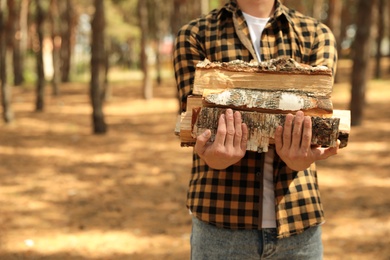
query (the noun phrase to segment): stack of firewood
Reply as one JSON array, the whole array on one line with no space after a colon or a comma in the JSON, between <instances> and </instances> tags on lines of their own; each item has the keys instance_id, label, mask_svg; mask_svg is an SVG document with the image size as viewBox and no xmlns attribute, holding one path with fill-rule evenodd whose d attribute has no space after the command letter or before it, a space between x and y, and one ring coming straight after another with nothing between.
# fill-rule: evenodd
<instances>
[{"instance_id":1,"label":"stack of firewood","mask_svg":"<svg viewBox=\"0 0 390 260\"><path fill-rule=\"evenodd\" d=\"M269 144L274 143L274 133L277 126L284 124L286 114L301 111L312 118L313 131L312 136L312 144L332 147L337 144L337 139L341 140L340 148L347 145L350 127L350 110L334 110L331 97L333 82L332 73L330 69L324 66L314 67L298 63L291 59L282 58L259 63L255 62L248 63L243 61L221 62L211 62L206 60L197 64L192 95L187 98L187 110L179 117L175 132L180 138L182 147L195 145L196 137L207 129L211 129L213 141L216 133L219 116L228 108L241 112L243 120L247 125L249 132L247 150L252 151L267 152Z\"/></svg>"}]
</instances>

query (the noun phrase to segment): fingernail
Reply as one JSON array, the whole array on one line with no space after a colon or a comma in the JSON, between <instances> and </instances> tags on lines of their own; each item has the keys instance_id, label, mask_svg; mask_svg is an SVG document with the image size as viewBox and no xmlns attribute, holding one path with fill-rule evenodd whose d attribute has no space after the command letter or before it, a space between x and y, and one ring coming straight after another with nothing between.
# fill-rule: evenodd
<instances>
[{"instance_id":1,"label":"fingernail","mask_svg":"<svg viewBox=\"0 0 390 260\"><path fill-rule=\"evenodd\" d=\"M231 109L227 109L226 112L228 114L233 114L233 111Z\"/></svg>"},{"instance_id":2,"label":"fingernail","mask_svg":"<svg viewBox=\"0 0 390 260\"><path fill-rule=\"evenodd\" d=\"M205 131L203 134L204 137L209 137L210 133L210 131Z\"/></svg>"}]
</instances>

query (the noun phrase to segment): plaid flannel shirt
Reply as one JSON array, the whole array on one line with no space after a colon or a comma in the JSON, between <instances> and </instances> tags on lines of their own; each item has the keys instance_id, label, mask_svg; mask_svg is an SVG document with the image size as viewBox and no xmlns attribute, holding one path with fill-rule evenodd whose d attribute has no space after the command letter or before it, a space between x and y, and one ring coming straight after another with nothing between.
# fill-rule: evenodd
<instances>
[{"instance_id":1,"label":"plaid flannel shirt","mask_svg":"<svg viewBox=\"0 0 390 260\"><path fill-rule=\"evenodd\" d=\"M207 166L194 151L192 172L188 189L187 206L197 218L218 227L230 229L262 229L263 174L264 154L247 151L245 157L237 163L223 170L215 170ZM191 95L196 63L206 58L212 61L226 62L238 59L248 62L256 58L248 28L242 13L237 5L236 1L232 0L219 10L215 10L203 17L192 21L181 28L176 39L174 55L174 67L182 112L186 110L186 98ZM337 56L334 37L326 26L313 19L293 10L289 9L276 0L274 14L266 25L261 38L261 57L263 61L279 57L291 57L297 61L314 66L319 65L325 65L335 71ZM318 225L324 222L324 215L318 185L316 169L314 163L309 169L297 172L290 169L276 154L273 164L274 170L275 206L278 238L288 237L302 232L309 227Z\"/></svg>"}]
</instances>

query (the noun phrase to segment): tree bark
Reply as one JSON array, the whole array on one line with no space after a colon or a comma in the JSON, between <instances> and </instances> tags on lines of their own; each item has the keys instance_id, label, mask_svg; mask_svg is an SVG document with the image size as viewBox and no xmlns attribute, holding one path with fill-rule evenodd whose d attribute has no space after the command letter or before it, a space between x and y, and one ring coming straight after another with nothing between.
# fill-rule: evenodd
<instances>
[{"instance_id":1,"label":"tree bark","mask_svg":"<svg viewBox=\"0 0 390 260\"><path fill-rule=\"evenodd\" d=\"M96 134L103 134L107 132L107 127L104 119L103 106L104 99L105 93L104 89L105 71L105 39L104 35L105 29L105 23L104 0L95 0L94 4L95 8L95 13L92 22L91 64L91 73L90 94L93 111L92 117L93 123L93 132Z\"/></svg>"},{"instance_id":2,"label":"tree bark","mask_svg":"<svg viewBox=\"0 0 390 260\"><path fill-rule=\"evenodd\" d=\"M139 24L141 32L141 46L140 55L141 67L144 75L143 80L143 95L144 99L151 99L153 96L153 87L150 74L148 63L147 43L148 33L148 10L146 5L146 1L138 1Z\"/></svg>"},{"instance_id":3,"label":"tree bark","mask_svg":"<svg viewBox=\"0 0 390 260\"><path fill-rule=\"evenodd\" d=\"M210 5L209 0L201 0L201 14L204 15L208 13L210 8Z\"/></svg>"},{"instance_id":4,"label":"tree bark","mask_svg":"<svg viewBox=\"0 0 390 260\"><path fill-rule=\"evenodd\" d=\"M74 25L74 12L71 0L66 0L66 5L63 9L62 20L63 29L62 33L61 56L62 63L61 66L61 71L62 73L61 78L62 82L69 82L70 76L71 61L72 49L72 41Z\"/></svg>"},{"instance_id":5,"label":"tree bark","mask_svg":"<svg viewBox=\"0 0 390 260\"><path fill-rule=\"evenodd\" d=\"M153 2L158 11L154 13L154 21L155 27L154 25L155 37L156 44L155 51L155 62L156 78L156 82L158 86L160 86L162 82L162 78L161 49L162 42L165 31L166 32L164 24L165 24L164 20L165 18L164 7L165 3L159 0L157 0Z\"/></svg>"},{"instance_id":6,"label":"tree bark","mask_svg":"<svg viewBox=\"0 0 390 260\"><path fill-rule=\"evenodd\" d=\"M352 126L361 125L363 117L363 110L365 103L366 84L368 79L368 70L370 55L370 48L371 50L370 38L374 3L372 2L374 1L360 0L358 2L358 10L356 16L357 31L354 43L354 53L352 73L352 77L351 81L352 85L351 95L350 108L352 114L351 123Z\"/></svg>"},{"instance_id":7,"label":"tree bark","mask_svg":"<svg viewBox=\"0 0 390 260\"><path fill-rule=\"evenodd\" d=\"M385 27L385 15L386 1L384 0L377 0L377 11L378 9L377 16L377 31L376 46L375 67L375 78L379 79L382 75L381 74L381 68L382 52L381 54L382 40L384 39Z\"/></svg>"},{"instance_id":8,"label":"tree bark","mask_svg":"<svg viewBox=\"0 0 390 260\"><path fill-rule=\"evenodd\" d=\"M247 111L240 111L243 122L248 126L248 143L247 150L252 151L267 152L269 144L274 143L274 139L275 129L280 125L284 125L286 114L272 114ZM311 145L317 145L335 147L339 136L339 132L340 118L332 117L333 118L311 117L312 121L312 134ZM211 140L213 141L217 132L218 120L222 113L225 113L225 109L218 108L202 107L195 122L192 133L194 138L203 133L207 129L211 130ZM344 141L345 147L347 142L348 141Z\"/></svg>"},{"instance_id":9,"label":"tree bark","mask_svg":"<svg viewBox=\"0 0 390 260\"><path fill-rule=\"evenodd\" d=\"M13 0L7 0L9 13L8 20L8 28L7 32L8 36L8 45L12 50L13 62L14 85L20 85L23 78L20 64L21 64L20 60L22 59L21 55L20 44L21 35L20 34L20 6Z\"/></svg>"},{"instance_id":10,"label":"tree bark","mask_svg":"<svg viewBox=\"0 0 390 260\"><path fill-rule=\"evenodd\" d=\"M341 20L343 8L343 1L337 0L329 0L328 26L332 31L335 37L337 45L337 52L339 56L340 58L341 56L341 33L342 25ZM339 81L337 72L335 75L335 82Z\"/></svg>"},{"instance_id":11,"label":"tree bark","mask_svg":"<svg viewBox=\"0 0 390 260\"><path fill-rule=\"evenodd\" d=\"M55 96L59 95L59 86L61 79L61 69L60 65L61 59L61 28L60 26L61 24L59 15L58 2L57 0L51 0L50 5L50 9L51 31L51 36L53 48L52 54L53 64L53 69L54 71L52 81L52 85L53 95Z\"/></svg>"},{"instance_id":12,"label":"tree bark","mask_svg":"<svg viewBox=\"0 0 390 260\"><path fill-rule=\"evenodd\" d=\"M236 96L229 98L229 105L225 106L221 106L219 102L211 104L206 103L208 94L206 94L206 98L199 96L189 96L187 100L187 105L186 112L184 112L177 118L177 122L175 132L180 138L182 146L191 146L195 144L195 137L207 128L213 129L214 132L218 121L218 116L228 107L241 112L248 120L248 126L254 134L249 137L251 144L248 146L249 150L256 151L256 146L264 147L268 145L268 140L263 140L264 138L271 139L272 144L274 130L277 126L275 122L283 123L276 120L281 120L287 113L291 113L295 114L299 109L292 111L286 111L282 109L274 109L281 106L272 106L279 101L270 95L267 99L268 106L260 111L252 106L245 110L233 105L241 102L240 98ZM347 146L350 129L350 110L333 110L332 115L327 112L321 114L318 110L315 114L305 111L305 115L311 116L316 124L313 128L313 133L315 140L313 138L313 144L321 142L321 144L328 143L335 146L335 139L331 139L324 137L322 131L329 131L318 127L321 125L336 121L333 120L341 119L337 132L338 138L341 142L340 148ZM262 118L263 122L255 124L258 117ZM252 95L252 90L241 90L248 92L247 95ZM237 89L230 89L233 91L239 90ZM194 128L198 123L197 129ZM202 117L199 122L199 117Z\"/></svg>"},{"instance_id":13,"label":"tree bark","mask_svg":"<svg viewBox=\"0 0 390 260\"><path fill-rule=\"evenodd\" d=\"M313 15L312 16L316 19L320 21L321 21L322 11L323 13L323 0L316 0L312 1L313 3L313 12L312 10Z\"/></svg>"},{"instance_id":14,"label":"tree bark","mask_svg":"<svg viewBox=\"0 0 390 260\"><path fill-rule=\"evenodd\" d=\"M36 68L37 72L36 93L36 111L43 111L44 107L44 95L45 79L44 75L43 54L44 28L44 23L45 15L42 6L42 0L36 0L36 21L37 33L39 45L39 49L36 54Z\"/></svg>"},{"instance_id":15,"label":"tree bark","mask_svg":"<svg viewBox=\"0 0 390 260\"><path fill-rule=\"evenodd\" d=\"M228 107L242 110L246 110L262 112L285 113L294 113L297 111L303 111L306 115L327 117L331 117L333 112L333 106L330 98L320 97L314 94L310 94L302 91L284 91L262 90L240 89L212 90L205 89L203 93L203 106L209 106Z\"/></svg>"},{"instance_id":16,"label":"tree bark","mask_svg":"<svg viewBox=\"0 0 390 260\"><path fill-rule=\"evenodd\" d=\"M1 99L3 111L3 118L6 123L9 123L13 121L13 112L11 108L11 91L7 81L7 66L6 61L7 45L6 43L7 37L5 20L6 0L0 0L0 70L1 92Z\"/></svg>"},{"instance_id":17,"label":"tree bark","mask_svg":"<svg viewBox=\"0 0 390 260\"><path fill-rule=\"evenodd\" d=\"M27 50L28 30L28 16L29 0L21 0L19 8L20 11L18 25L19 23L19 29L15 36L15 44L18 46L14 46L13 58L14 74L14 82L15 86L20 86L25 81L24 77L24 73L25 55Z\"/></svg>"}]
</instances>

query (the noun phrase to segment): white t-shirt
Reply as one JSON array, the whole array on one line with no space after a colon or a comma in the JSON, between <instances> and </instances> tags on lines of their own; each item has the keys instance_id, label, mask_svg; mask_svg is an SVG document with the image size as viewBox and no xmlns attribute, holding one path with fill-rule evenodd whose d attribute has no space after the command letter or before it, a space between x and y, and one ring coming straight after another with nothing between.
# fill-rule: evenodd
<instances>
[{"instance_id":1,"label":"white t-shirt","mask_svg":"<svg viewBox=\"0 0 390 260\"><path fill-rule=\"evenodd\" d=\"M261 36L264 29L269 19L270 18L258 18L245 13L243 13L244 16L246 20L249 30L250 34L256 53L258 61L261 61L260 54L260 46Z\"/></svg>"},{"instance_id":2,"label":"white t-shirt","mask_svg":"<svg viewBox=\"0 0 390 260\"><path fill-rule=\"evenodd\" d=\"M275 199L273 177L273 169L274 149L270 147L269 151L265 155L264 171L263 202L262 227L265 228L276 228L275 203ZM261 61L260 50L260 46L261 36L264 29L269 19L270 18L259 18L243 13L247 23L254 48L255 49L258 61Z\"/></svg>"}]
</instances>

